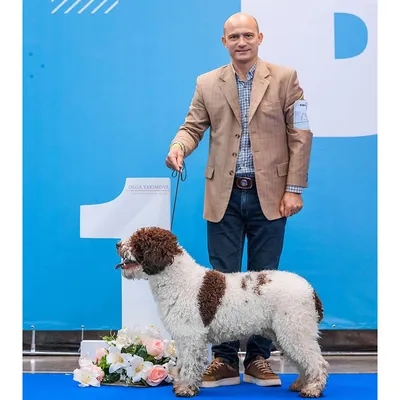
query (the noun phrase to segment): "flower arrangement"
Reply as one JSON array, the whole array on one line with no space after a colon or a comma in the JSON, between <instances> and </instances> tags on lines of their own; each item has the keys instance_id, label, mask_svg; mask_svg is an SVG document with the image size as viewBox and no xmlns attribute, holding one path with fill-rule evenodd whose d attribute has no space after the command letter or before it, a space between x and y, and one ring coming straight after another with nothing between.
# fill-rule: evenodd
<instances>
[{"instance_id":1,"label":"flower arrangement","mask_svg":"<svg viewBox=\"0 0 400 400\"><path fill-rule=\"evenodd\" d=\"M79 360L80 368L74 370L73 380L77 381L81 387L108 385L151 387L171 383L175 374L176 360L174 340L162 340L159 330L152 326L143 330L122 328L116 336L111 334L102 338L107 343L107 347L97 349L94 360L83 356Z\"/></svg>"}]
</instances>

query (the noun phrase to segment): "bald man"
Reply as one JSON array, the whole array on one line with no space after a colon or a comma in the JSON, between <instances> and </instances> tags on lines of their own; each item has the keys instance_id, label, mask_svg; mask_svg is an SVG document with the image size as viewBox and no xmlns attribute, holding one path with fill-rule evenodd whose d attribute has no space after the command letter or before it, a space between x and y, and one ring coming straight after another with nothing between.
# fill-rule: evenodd
<instances>
[{"instance_id":1,"label":"bald man","mask_svg":"<svg viewBox=\"0 0 400 400\"><path fill-rule=\"evenodd\" d=\"M183 161L196 149L206 130L210 127L210 139L208 159L205 174L204 217L207 221L208 250L210 263L215 270L228 273L241 271L243 247L246 237L248 246L248 271L277 270L282 251L287 218L297 214L303 208L302 191L308 184L308 172L312 139L312 133L308 127L307 106L295 70L265 62L258 57L258 49L264 39L255 18L243 13L232 15L225 23L222 42L229 52L231 63L198 77L194 96L184 123L172 141L165 165L174 170L181 170ZM268 361L271 349L271 342L268 338L254 334L247 342L244 381L263 386L281 386L281 380L272 370ZM240 384L238 352L240 341L213 345L214 359L203 375L203 387L211 387ZM255 293L266 288L250 281L246 285L236 288L237 292L251 290ZM253 312L249 306L249 319Z\"/></svg>"}]
</instances>

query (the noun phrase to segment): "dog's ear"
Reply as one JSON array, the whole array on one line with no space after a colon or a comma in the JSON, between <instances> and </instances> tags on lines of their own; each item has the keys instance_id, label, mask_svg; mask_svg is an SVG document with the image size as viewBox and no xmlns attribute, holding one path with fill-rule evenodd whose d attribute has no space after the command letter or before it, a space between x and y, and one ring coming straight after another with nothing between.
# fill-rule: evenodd
<instances>
[{"instance_id":1,"label":"dog's ear","mask_svg":"<svg viewBox=\"0 0 400 400\"><path fill-rule=\"evenodd\" d=\"M175 256L181 254L182 252L178 245L176 236L169 231L159 228L143 228L136 233L132 238L132 243L133 251L137 260L142 266L144 272L148 275L155 275L163 271L168 266L172 264Z\"/></svg>"}]
</instances>

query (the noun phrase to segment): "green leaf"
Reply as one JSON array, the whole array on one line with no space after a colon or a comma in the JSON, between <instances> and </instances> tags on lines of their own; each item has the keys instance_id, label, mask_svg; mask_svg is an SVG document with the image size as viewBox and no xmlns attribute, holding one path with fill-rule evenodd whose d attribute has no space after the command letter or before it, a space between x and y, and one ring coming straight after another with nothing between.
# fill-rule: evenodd
<instances>
[{"instance_id":1,"label":"green leaf","mask_svg":"<svg viewBox=\"0 0 400 400\"><path fill-rule=\"evenodd\" d=\"M146 349L144 346L140 346L136 351L136 353L138 356L143 358L144 360L148 355Z\"/></svg>"},{"instance_id":2,"label":"green leaf","mask_svg":"<svg viewBox=\"0 0 400 400\"><path fill-rule=\"evenodd\" d=\"M104 336L100 338L109 344L110 344L111 341L116 340L116 335L114 332L113 334L111 330L110 331L110 335L108 336Z\"/></svg>"},{"instance_id":3,"label":"green leaf","mask_svg":"<svg viewBox=\"0 0 400 400\"><path fill-rule=\"evenodd\" d=\"M120 380L120 374L116 372L109 374L105 374L105 375L102 381L104 383L114 383Z\"/></svg>"},{"instance_id":4,"label":"green leaf","mask_svg":"<svg viewBox=\"0 0 400 400\"><path fill-rule=\"evenodd\" d=\"M99 366L101 368L104 370L109 368L111 364L108 364L106 360L106 356L103 356L100 361Z\"/></svg>"},{"instance_id":5,"label":"green leaf","mask_svg":"<svg viewBox=\"0 0 400 400\"><path fill-rule=\"evenodd\" d=\"M149 386L145 379L141 379L141 381L140 381L144 386L149 387Z\"/></svg>"},{"instance_id":6,"label":"green leaf","mask_svg":"<svg viewBox=\"0 0 400 400\"><path fill-rule=\"evenodd\" d=\"M134 344L131 345L127 347L125 347L121 349L121 353L128 353L134 355L138 353L136 353L137 349L137 346Z\"/></svg>"}]
</instances>

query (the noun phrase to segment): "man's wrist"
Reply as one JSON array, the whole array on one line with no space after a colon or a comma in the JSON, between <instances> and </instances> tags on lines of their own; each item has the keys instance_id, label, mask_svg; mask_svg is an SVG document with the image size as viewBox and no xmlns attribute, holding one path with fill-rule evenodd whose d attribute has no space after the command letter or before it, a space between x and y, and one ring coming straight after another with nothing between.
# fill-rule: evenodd
<instances>
[{"instance_id":1,"label":"man's wrist","mask_svg":"<svg viewBox=\"0 0 400 400\"><path fill-rule=\"evenodd\" d=\"M287 185L286 188L286 192L297 194L301 195L303 192L303 187L296 185Z\"/></svg>"},{"instance_id":2,"label":"man's wrist","mask_svg":"<svg viewBox=\"0 0 400 400\"><path fill-rule=\"evenodd\" d=\"M174 147L179 147L185 155L185 147L183 143L179 142L173 142L170 147L171 150Z\"/></svg>"}]
</instances>

